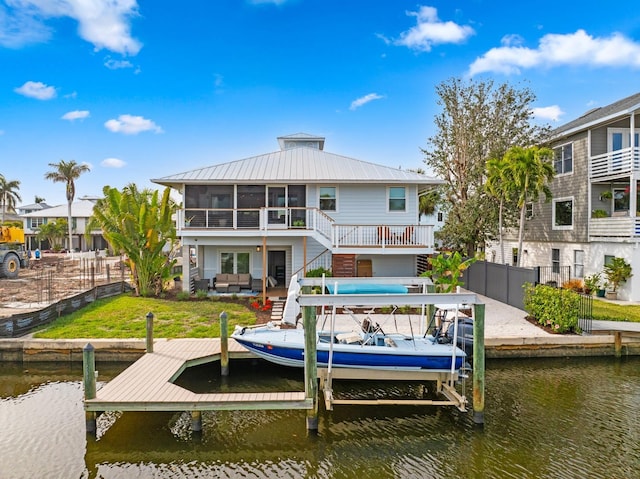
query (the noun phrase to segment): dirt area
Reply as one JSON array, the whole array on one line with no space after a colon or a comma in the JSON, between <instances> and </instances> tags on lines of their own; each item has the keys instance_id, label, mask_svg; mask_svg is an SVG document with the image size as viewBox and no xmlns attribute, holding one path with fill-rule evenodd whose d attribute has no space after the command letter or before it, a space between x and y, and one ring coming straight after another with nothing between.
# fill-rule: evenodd
<instances>
[{"instance_id":1,"label":"dirt area","mask_svg":"<svg viewBox=\"0 0 640 479\"><path fill-rule=\"evenodd\" d=\"M121 269L121 261L119 257L104 258L86 254L76 254L74 258L66 254L45 253L39 261L32 259L28 268L21 269L17 279L0 278L0 317L4 317L19 313L40 309L44 306L89 289L96 285L104 284L126 278L127 274Z\"/></svg>"}]
</instances>

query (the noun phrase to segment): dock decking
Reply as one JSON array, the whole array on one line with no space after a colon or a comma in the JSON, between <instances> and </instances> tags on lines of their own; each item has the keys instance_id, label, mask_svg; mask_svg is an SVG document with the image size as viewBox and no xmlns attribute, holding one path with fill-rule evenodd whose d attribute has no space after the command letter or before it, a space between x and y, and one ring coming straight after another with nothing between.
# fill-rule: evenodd
<instances>
[{"instance_id":1,"label":"dock decking","mask_svg":"<svg viewBox=\"0 0 640 479\"><path fill-rule=\"evenodd\" d=\"M312 399L305 399L305 392L237 393L212 393L198 394L178 386L173 383L187 367L219 360L221 355L220 340L216 339L180 339L154 342L154 352L146 354L111 381L98 390L95 398L85 400L85 410L98 412L107 411L188 411L225 410L290 409L309 409L313 406ZM229 339L228 348L230 358L253 358L254 356L234 340Z\"/></svg>"}]
</instances>

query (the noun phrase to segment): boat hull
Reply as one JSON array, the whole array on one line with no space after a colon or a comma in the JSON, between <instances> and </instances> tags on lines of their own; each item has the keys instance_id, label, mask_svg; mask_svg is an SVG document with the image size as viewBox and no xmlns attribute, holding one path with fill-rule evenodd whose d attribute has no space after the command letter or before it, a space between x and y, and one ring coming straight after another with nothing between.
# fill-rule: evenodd
<instances>
[{"instance_id":1,"label":"boat hull","mask_svg":"<svg viewBox=\"0 0 640 479\"><path fill-rule=\"evenodd\" d=\"M415 370L450 371L453 361L455 371L459 370L465 362L465 352L449 344L439 344L427 338L398 335L361 335L361 342L354 344L344 344L335 340L331 345L328 333L322 332L318 335L317 350L317 367L327 367L331 361L332 367L417 371ZM277 364L293 367L304 367L304 333L301 329L291 330L265 327L235 332L231 337L261 358ZM336 333L333 338L340 337L341 333Z\"/></svg>"}]
</instances>

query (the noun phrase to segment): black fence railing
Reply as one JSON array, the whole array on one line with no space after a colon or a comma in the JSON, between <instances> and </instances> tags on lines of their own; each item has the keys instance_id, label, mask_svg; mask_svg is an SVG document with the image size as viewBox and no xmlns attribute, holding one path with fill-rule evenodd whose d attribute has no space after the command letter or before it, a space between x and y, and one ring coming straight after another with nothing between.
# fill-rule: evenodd
<instances>
[{"instance_id":1,"label":"black fence railing","mask_svg":"<svg viewBox=\"0 0 640 479\"><path fill-rule=\"evenodd\" d=\"M535 283L558 287L563 287L571 278L571 266L539 266L534 268L537 278Z\"/></svg>"}]
</instances>

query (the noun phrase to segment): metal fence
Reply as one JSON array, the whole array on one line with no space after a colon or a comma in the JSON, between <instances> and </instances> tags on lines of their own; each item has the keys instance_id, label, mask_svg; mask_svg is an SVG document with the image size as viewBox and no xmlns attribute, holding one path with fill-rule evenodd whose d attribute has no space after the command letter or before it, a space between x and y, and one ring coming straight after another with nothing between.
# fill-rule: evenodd
<instances>
[{"instance_id":1,"label":"metal fence","mask_svg":"<svg viewBox=\"0 0 640 479\"><path fill-rule=\"evenodd\" d=\"M483 261L476 261L464 273L465 288L469 290L515 307L524 310L524 283L543 284L554 287L560 288L571 279L571 267L548 266L529 268L523 268ZM590 333L592 329L593 296L586 294L580 293L579 316L579 328L586 333Z\"/></svg>"}]
</instances>

